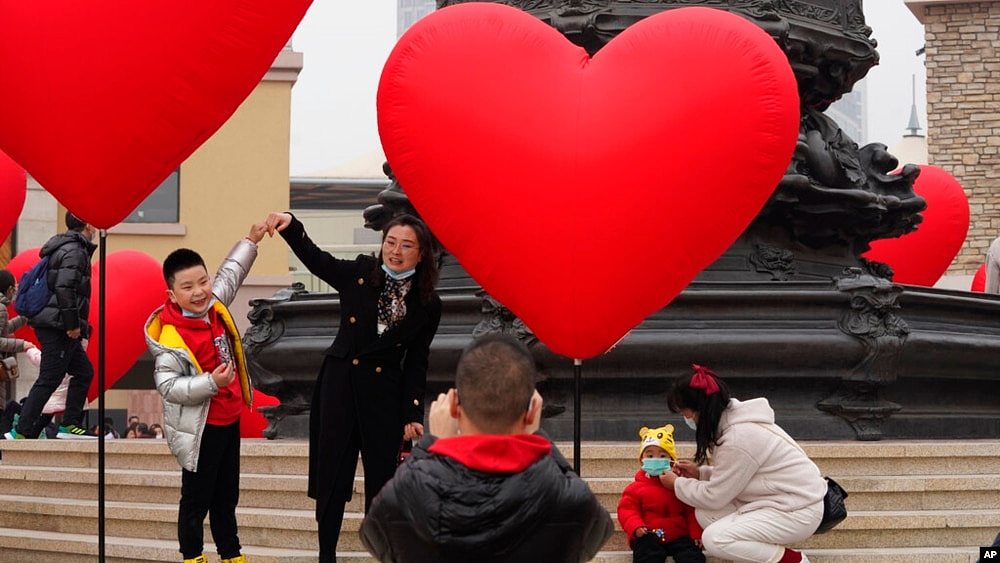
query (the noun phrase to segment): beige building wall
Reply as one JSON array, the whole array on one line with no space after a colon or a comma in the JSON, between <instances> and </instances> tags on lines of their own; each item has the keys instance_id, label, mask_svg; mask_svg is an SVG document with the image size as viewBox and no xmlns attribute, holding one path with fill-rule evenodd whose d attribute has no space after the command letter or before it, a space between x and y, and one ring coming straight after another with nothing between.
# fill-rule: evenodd
<instances>
[{"instance_id":1,"label":"beige building wall","mask_svg":"<svg viewBox=\"0 0 1000 563\"><path fill-rule=\"evenodd\" d=\"M965 245L949 270L948 274L971 275L984 261L986 251L991 241L1000 235L1000 1L934 0L910 0L906 3L925 27L926 49L928 121L928 161L951 172L964 187L970 201L971 223Z\"/></svg>"}]
</instances>

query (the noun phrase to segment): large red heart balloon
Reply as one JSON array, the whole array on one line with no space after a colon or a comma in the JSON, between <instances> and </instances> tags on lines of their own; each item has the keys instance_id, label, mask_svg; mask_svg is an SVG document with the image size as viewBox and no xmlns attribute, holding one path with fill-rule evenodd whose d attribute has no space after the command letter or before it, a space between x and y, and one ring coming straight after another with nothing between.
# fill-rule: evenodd
<instances>
[{"instance_id":1,"label":"large red heart balloon","mask_svg":"<svg viewBox=\"0 0 1000 563\"><path fill-rule=\"evenodd\" d=\"M166 297L166 285L163 277L161 264L149 255L136 250L120 250L106 255L108 276L106 283L107 300L105 330L106 347L105 370L105 387L109 388L128 371L147 348L145 341L144 325L149 316L156 307L163 304ZM101 272L99 265L95 263L92 272L92 295L89 315L92 331L87 353L95 367L95 375L88 392L88 400L94 400L99 393L96 371L100 341L98 317L100 304L99 287Z\"/></svg>"},{"instance_id":2,"label":"large red heart balloon","mask_svg":"<svg viewBox=\"0 0 1000 563\"><path fill-rule=\"evenodd\" d=\"M259 82L303 16L311 0L64 0L20 1L0 1L0 149L6 151L66 207L95 226L109 228L126 217L159 183L224 123Z\"/></svg>"},{"instance_id":3,"label":"large red heart balloon","mask_svg":"<svg viewBox=\"0 0 1000 563\"><path fill-rule=\"evenodd\" d=\"M13 230L21 213L26 197L26 175L24 169L2 152L0 152L0 242L6 239Z\"/></svg>"},{"instance_id":4,"label":"large red heart balloon","mask_svg":"<svg viewBox=\"0 0 1000 563\"><path fill-rule=\"evenodd\" d=\"M940 279L962 247L968 233L970 212L968 200L960 183L946 171L933 165L920 165L920 173L914 184L914 192L926 200L927 206L917 230L897 238L873 241L865 257L871 260L888 264L894 269L893 282L931 287Z\"/></svg>"},{"instance_id":5,"label":"large red heart balloon","mask_svg":"<svg viewBox=\"0 0 1000 563\"><path fill-rule=\"evenodd\" d=\"M556 353L580 359L601 354L653 311L663 307L738 237L764 204L787 168L797 136L799 108L795 79L784 54L764 31L740 16L705 8L683 8L654 15L631 26L592 57L532 15L504 5L470 3L444 8L424 17L400 39L384 67L377 97L379 131L387 159L409 198L442 242L482 287L514 312Z\"/></svg>"}]
</instances>

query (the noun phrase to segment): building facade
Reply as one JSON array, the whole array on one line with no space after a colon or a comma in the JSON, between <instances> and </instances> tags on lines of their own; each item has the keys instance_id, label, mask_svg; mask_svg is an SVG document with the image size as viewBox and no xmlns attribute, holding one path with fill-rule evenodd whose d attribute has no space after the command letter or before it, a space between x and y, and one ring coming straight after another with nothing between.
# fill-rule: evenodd
<instances>
[{"instance_id":1,"label":"building facade","mask_svg":"<svg viewBox=\"0 0 1000 563\"><path fill-rule=\"evenodd\" d=\"M970 203L971 221L967 241L947 273L970 275L983 263L988 246L1000 233L1000 102L1000 1L936 0L908 0L906 4L925 27L926 49L928 121L927 132L929 162L951 172L964 187Z\"/></svg>"}]
</instances>

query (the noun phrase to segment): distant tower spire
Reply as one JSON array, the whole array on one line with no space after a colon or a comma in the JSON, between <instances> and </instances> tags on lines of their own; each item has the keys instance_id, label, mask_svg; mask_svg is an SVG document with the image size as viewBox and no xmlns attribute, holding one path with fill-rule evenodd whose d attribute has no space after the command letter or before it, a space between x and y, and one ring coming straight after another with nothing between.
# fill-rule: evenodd
<instances>
[{"instance_id":1,"label":"distant tower spire","mask_svg":"<svg viewBox=\"0 0 1000 563\"><path fill-rule=\"evenodd\" d=\"M914 73L912 76L912 95L913 99L911 107L911 113L909 118L909 122L906 128L909 132L908 136L921 136L919 132L921 128L919 122L916 104L916 89L915 82L916 78Z\"/></svg>"}]
</instances>

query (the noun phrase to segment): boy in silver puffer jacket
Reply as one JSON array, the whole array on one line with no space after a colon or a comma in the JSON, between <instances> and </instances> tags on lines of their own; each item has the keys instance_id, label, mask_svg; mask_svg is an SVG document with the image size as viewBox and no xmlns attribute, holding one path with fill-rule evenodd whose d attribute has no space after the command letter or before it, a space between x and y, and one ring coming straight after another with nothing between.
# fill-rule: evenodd
<instances>
[{"instance_id":1,"label":"boy in silver puffer jacket","mask_svg":"<svg viewBox=\"0 0 1000 563\"><path fill-rule=\"evenodd\" d=\"M239 493L239 421L243 408L252 404L252 388L244 357L240 336L228 308L257 256L257 246L267 229L262 223L252 226L247 237L236 244L218 270L213 284L201 256L190 249L177 249L165 259L163 267L168 290L168 301L151 315L146 325L146 342L155 359L155 384L163 399L165 436L172 452L182 467L182 484L178 518L178 538L185 563L205 563L203 530L204 520L209 513L212 535L223 563L242 563L246 561L239 542L235 514Z\"/></svg>"}]
</instances>

